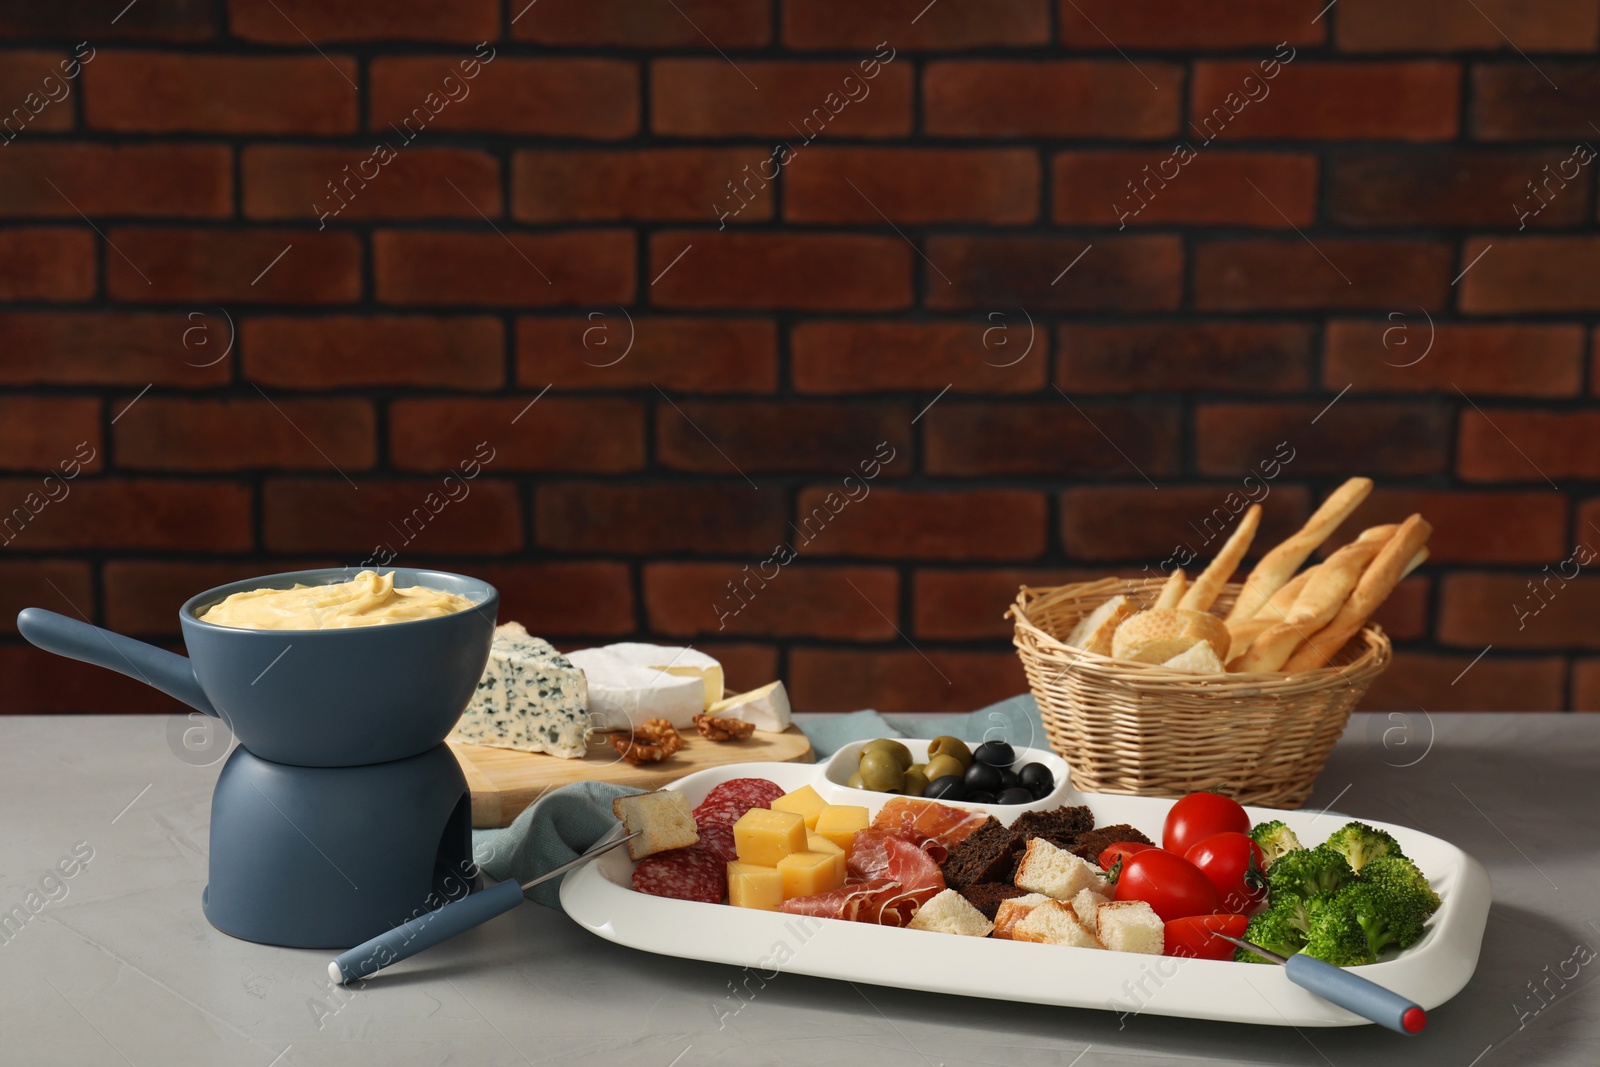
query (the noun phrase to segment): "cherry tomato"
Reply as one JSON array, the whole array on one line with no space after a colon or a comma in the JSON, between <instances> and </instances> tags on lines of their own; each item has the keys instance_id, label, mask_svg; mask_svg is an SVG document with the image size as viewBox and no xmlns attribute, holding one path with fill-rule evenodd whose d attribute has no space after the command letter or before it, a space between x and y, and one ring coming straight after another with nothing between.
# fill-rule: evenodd
<instances>
[{"instance_id":1,"label":"cherry tomato","mask_svg":"<svg viewBox=\"0 0 1600 1067\"><path fill-rule=\"evenodd\" d=\"M1260 873L1263 859L1261 849L1245 834L1228 831L1214 835L1192 846L1185 854L1186 859L1200 869L1216 888L1223 911L1250 914L1265 901L1267 891L1264 876Z\"/></svg>"},{"instance_id":2,"label":"cherry tomato","mask_svg":"<svg viewBox=\"0 0 1600 1067\"><path fill-rule=\"evenodd\" d=\"M1148 848L1129 857L1123 863L1115 888L1115 900L1144 900L1164 922L1192 915L1211 914L1219 909L1216 888L1199 869L1183 857L1160 848Z\"/></svg>"},{"instance_id":3,"label":"cherry tomato","mask_svg":"<svg viewBox=\"0 0 1600 1067\"><path fill-rule=\"evenodd\" d=\"M1233 944L1210 934L1213 930L1235 937L1244 937L1250 919L1244 914L1217 913L1184 917L1166 922L1164 932L1164 955L1180 957L1221 960L1231 960L1236 952Z\"/></svg>"},{"instance_id":4,"label":"cherry tomato","mask_svg":"<svg viewBox=\"0 0 1600 1067\"><path fill-rule=\"evenodd\" d=\"M1176 802L1169 811L1164 824L1162 847L1182 857L1194 845L1215 834L1230 831L1248 834L1251 827L1249 816L1235 800L1209 792L1196 792L1188 795Z\"/></svg>"},{"instance_id":5,"label":"cherry tomato","mask_svg":"<svg viewBox=\"0 0 1600 1067\"><path fill-rule=\"evenodd\" d=\"M1103 850L1098 856L1098 864L1102 870L1110 871L1119 858L1125 858L1135 853L1155 847L1141 842L1122 841L1114 843Z\"/></svg>"}]
</instances>

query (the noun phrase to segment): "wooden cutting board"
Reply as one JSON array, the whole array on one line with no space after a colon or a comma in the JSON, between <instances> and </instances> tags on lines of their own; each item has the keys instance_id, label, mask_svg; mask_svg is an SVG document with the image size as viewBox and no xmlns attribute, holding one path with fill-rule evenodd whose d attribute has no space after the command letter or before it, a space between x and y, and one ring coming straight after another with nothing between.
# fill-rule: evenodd
<instances>
[{"instance_id":1,"label":"wooden cutting board","mask_svg":"<svg viewBox=\"0 0 1600 1067\"><path fill-rule=\"evenodd\" d=\"M809 739L795 726L780 734L757 731L746 741L714 743L692 732L685 733L683 749L665 761L636 767L619 758L612 746L596 744L583 759L565 759L537 753L449 742L471 790L473 828L503 828L547 790L580 781L594 780L651 790L705 768L743 762L816 762Z\"/></svg>"}]
</instances>

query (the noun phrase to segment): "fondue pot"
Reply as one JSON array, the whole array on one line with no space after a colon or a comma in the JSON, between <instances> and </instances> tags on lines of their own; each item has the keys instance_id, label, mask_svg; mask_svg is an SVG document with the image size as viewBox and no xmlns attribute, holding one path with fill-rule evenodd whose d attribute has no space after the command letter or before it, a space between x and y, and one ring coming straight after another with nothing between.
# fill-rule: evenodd
<instances>
[{"instance_id":1,"label":"fondue pot","mask_svg":"<svg viewBox=\"0 0 1600 1067\"><path fill-rule=\"evenodd\" d=\"M487 664L499 602L498 591L487 582L443 571L394 568L394 584L460 594L473 606L448 615L343 629L267 631L202 622L199 616L234 592L347 583L360 573L355 567L286 572L219 586L188 599L178 612L188 658L50 611L27 607L18 616L18 631L37 647L126 674L227 723L240 743L222 769L212 798L210 884L201 899L208 918L220 930L252 941L307 948L348 948L460 895L476 874L470 851L470 799L463 774L444 741L470 700Z\"/></svg>"}]
</instances>

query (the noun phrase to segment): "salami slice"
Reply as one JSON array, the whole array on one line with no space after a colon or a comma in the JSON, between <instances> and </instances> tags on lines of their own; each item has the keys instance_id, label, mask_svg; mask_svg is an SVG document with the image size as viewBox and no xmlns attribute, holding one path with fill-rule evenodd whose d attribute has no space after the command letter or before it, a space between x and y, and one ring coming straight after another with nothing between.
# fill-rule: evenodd
<instances>
[{"instance_id":1,"label":"salami slice","mask_svg":"<svg viewBox=\"0 0 1600 1067\"><path fill-rule=\"evenodd\" d=\"M724 825L730 826L752 808L767 807L774 801L785 794L784 790L771 781L757 778L740 778L722 783L712 789L693 813L697 826Z\"/></svg>"},{"instance_id":2,"label":"salami slice","mask_svg":"<svg viewBox=\"0 0 1600 1067\"><path fill-rule=\"evenodd\" d=\"M710 903L721 903L727 893L726 861L711 851L696 845L655 854L638 862L632 876L632 885L636 891L656 896Z\"/></svg>"},{"instance_id":3,"label":"salami slice","mask_svg":"<svg viewBox=\"0 0 1600 1067\"><path fill-rule=\"evenodd\" d=\"M696 846L714 854L726 862L731 862L737 859L734 836L731 825L715 823L699 827L699 840Z\"/></svg>"}]
</instances>

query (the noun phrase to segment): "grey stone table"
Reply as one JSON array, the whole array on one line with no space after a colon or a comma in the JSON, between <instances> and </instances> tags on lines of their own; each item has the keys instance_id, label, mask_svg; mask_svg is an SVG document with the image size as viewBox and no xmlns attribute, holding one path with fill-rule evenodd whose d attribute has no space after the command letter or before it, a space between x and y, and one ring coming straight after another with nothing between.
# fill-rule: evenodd
<instances>
[{"instance_id":1,"label":"grey stone table","mask_svg":"<svg viewBox=\"0 0 1600 1067\"><path fill-rule=\"evenodd\" d=\"M1600 1061L1600 999L1595 995L1600 943L1600 719L1578 715L1419 714L1409 717L1357 716L1334 753L1309 806L1410 825L1456 842L1488 866L1496 892L1478 971L1464 991L1432 1014L1428 1032L1412 1041L1374 1027L1300 1030L1141 1016L1122 1022L1110 1012L1017 1005L782 975L754 994L734 995L735 968L639 953L596 938L554 911L530 904L388 972L357 993L330 989L324 952L285 950L237 941L210 928L198 907L207 867L208 804L221 753L185 750L183 717L0 718L0 910L45 900L27 924L0 934L0 1065L55 1065L466 1065L578 1064L686 1067L693 1064L1056 1065L1223 1063L1369 1065L1595 1064ZM45 880L63 859L74 876Z\"/></svg>"}]
</instances>

